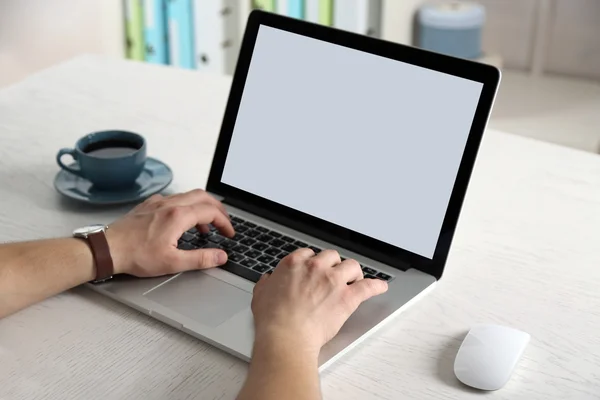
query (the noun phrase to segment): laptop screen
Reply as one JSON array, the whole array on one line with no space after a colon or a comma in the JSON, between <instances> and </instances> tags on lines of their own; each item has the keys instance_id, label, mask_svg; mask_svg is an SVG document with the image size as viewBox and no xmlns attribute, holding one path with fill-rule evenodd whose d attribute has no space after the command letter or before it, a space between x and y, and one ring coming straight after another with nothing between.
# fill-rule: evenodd
<instances>
[{"instance_id":1,"label":"laptop screen","mask_svg":"<svg viewBox=\"0 0 600 400\"><path fill-rule=\"evenodd\" d=\"M222 176L222 182L267 199L431 259L434 253L483 85L484 84L281 30L260 25Z\"/></svg>"}]
</instances>

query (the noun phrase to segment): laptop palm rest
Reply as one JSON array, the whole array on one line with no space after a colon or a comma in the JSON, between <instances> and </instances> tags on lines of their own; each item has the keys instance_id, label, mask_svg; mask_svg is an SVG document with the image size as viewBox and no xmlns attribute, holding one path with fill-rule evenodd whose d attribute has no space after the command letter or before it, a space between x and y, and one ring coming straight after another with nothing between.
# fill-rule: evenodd
<instances>
[{"instance_id":1,"label":"laptop palm rest","mask_svg":"<svg viewBox=\"0 0 600 400\"><path fill-rule=\"evenodd\" d=\"M214 278L200 271L185 272L166 283L159 286L147 293L145 297L167 308L210 327L216 327L244 309L250 307L252 295L236 287Z\"/></svg>"}]
</instances>

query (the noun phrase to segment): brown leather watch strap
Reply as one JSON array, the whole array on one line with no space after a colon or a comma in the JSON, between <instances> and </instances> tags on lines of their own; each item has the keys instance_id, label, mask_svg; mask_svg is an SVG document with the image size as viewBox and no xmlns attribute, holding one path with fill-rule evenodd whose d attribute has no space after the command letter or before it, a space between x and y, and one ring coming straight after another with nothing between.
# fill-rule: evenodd
<instances>
[{"instance_id":1,"label":"brown leather watch strap","mask_svg":"<svg viewBox=\"0 0 600 400\"><path fill-rule=\"evenodd\" d=\"M88 241L92 252L96 268L96 277L94 282L99 282L107 279L113 276L114 272L114 267L105 233L101 230L100 232L92 233L87 236Z\"/></svg>"}]
</instances>

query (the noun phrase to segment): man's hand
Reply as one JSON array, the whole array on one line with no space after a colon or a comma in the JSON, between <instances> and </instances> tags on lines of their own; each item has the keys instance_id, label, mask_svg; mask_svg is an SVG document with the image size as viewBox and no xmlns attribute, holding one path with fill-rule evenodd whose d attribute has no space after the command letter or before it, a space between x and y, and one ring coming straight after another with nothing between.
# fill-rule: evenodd
<instances>
[{"instance_id":1,"label":"man's hand","mask_svg":"<svg viewBox=\"0 0 600 400\"><path fill-rule=\"evenodd\" d=\"M185 251L177 249L177 241L186 230L194 226L207 233L209 224L215 225L225 236L234 236L234 230L224 207L220 202L201 190L194 191L166 197L155 195L112 224L106 233L116 273L126 273L142 277L156 276L175 273L186 270L215 267L226 262L227 256L222 250L204 249ZM0 244L0 319L29 305L76 286L94 279L96 272L92 253L87 242L77 238L62 238L20 243Z\"/></svg>"},{"instance_id":2,"label":"man's hand","mask_svg":"<svg viewBox=\"0 0 600 400\"><path fill-rule=\"evenodd\" d=\"M358 261L348 259L342 262L338 253L333 250L325 250L316 255L309 249L299 249L283 259L272 275L265 275L255 287L252 308L255 318L256 338L272 340L286 340L291 337L302 340L299 344L303 346L303 350L311 352L317 355L321 347L335 336L344 323L362 302L387 290L387 283L377 279L365 279Z\"/></svg>"},{"instance_id":3,"label":"man's hand","mask_svg":"<svg viewBox=\"0 0 600 400\"><path fill-rule=\"evenodd\" d=\"M252 304L255 326L255 341L249 376L237 400L314 400L321 399L318 372L318 355L322 346L336 335L344 323L362 302L387 290L387 283L377 279L364 279L360 266L354 259L341 262L338 252L326 249L317 255L310 249L299 249L283 259L272 274L263 276L255 287Z\"/></svg>"},{"instance_id":4,"label":"man's hand","mask_svg":"<svg viewBox=\"0 0 600 400\"><path fill-rule=\"evenodd\" d=\"M222 249L202 249L185 251L177 249L177 241L185 231L195 226L202 231L207 232L209 223L213 225L224 235L230 237L234 236L234 230L224 206L209 194L201 190L194 190L189 192L166 197L155 195L136 207L129 213L109 226L106 233L115 268L115 273L125 273L141 277L149 277L175 273L187 270L209 268L224 264L227 260L227 255Z\"/></svg>"}]
</instances>

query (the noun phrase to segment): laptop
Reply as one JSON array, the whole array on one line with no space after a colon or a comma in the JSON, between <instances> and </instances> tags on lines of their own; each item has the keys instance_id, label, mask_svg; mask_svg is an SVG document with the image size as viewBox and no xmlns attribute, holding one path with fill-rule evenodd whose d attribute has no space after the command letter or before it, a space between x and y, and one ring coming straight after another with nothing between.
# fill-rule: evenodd
<instances>
[{"instance_id":1,"label":"laptop","mask_svg":"<svg viewBox=\"0 0 600 400\"><path fill-rule=\"evenodd\" d=\"M224 248L230 260L220 268L147 279L120 277L91 287L99 292L245 360L250 360L254 336L251 303L253 286L260 277L276 268L280 259L297 248L336 249L343 258L357 259L366 276L388 281L388 292L364 302L320 353L319 366L322 370L434 288L441 279L480 142L492 107L500 77L497 68L260 11L253 11L249 17L206 189L223 202L230 214L237 234L230 240L214 230L207 235L191 229L179 239L179 247L184 250L206 247Z\"/></svg>"}]
</instances>

